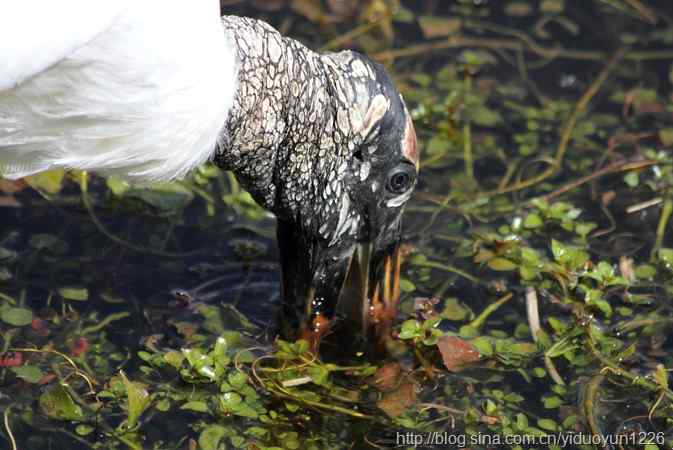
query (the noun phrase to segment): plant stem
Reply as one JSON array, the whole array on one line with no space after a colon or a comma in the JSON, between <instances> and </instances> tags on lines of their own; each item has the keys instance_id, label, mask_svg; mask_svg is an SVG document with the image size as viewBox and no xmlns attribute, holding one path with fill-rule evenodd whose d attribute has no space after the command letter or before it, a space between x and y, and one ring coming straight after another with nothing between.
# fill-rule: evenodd
<instances>
[{"instance_id":1,"label":"plant stem","mask_svg":"<svg viewBox=\"0 0 673 450\"><path fill-rule=\"evenodd\" d=\"M412 263L413 266L420 267L424 267L437 269L442 270L448 272L454 273L463 277L476 284L479 284L483 281L478 278L451 265L433 261L424 261L422 262L416 262Z\"/></svg>"},{"instance_id":2,"label":"plant stem","mask_svg":"<svg viewBox=\"0 0 673 450\"><path fill-rule=\"evenodd\" d=\"M471 125L468 119L463 126L463 148L465 168L467 177L472 186L474 183L474 168L472 143L471 134ZM468 69L464 81L464 86L465 94L469 96L472 86L472 79Z\"/></svg>"},{"instance_id":3,"label":"plant stem","mask_svg":"<svg viewBox=\"0 0 673 450\"><path fill-rule=\"evenodd\" d=\"M661 247L663 242L667 225L673 212L673 198L669 195L664 202L661 213L659 222L657 227L656 238L655 242L650 255L650 259L653 260L656 258L657 253Z\"/></svg>"},{"instance_id":4,"label":"plant stem","mask_svg":"<svg viewBox=\"0 0 673 450\"><path fill-rule=\"evenodd\" d=\"M87 327L82 330L80 334L83 336L88 334L95 333L99 331L115 321L121 320L132 315L127 311L111 314L97 324L92 326Z\"/></svg>"},{"instance_id":5,"label":"plant stem","mask_svg":"<svg viewBox=\"0 0 673 450\"><path fill-rule=\"evenodd\" d=\"M571 138L577 122L582 113L586 110L590 101L594 98L609 76L615 66L625 53L625 49L621 48L614 54L602 70L598 76L591 84L576 104L565 125L562 130L560 141L553 159L545 170L537 175L522 181L519 181L511 185L499 188L495 190L482 193L479 195L487 197L521 190L539 183L554 175L560 170Z\"/></svg>"},{"instance_id":6,"label":"plant stem","mask_svg":"<svg viewBox=\"0 0 673 450\"><path fill-rule=\"evenodd\" d=\"M489 316L504 304L513 298L513 293L509 293L496 301L490 304L472 321L467 325L477 330L481 328Z\"/></svg>"},{"instance_id":7,"label":"plant stem","mask_svg":"<svg viewBox=\"0 0 673 450\"><path fill-rule=\"evenodd\" d=\"M11 449L14 450L18 450L18 448L9 423L9 416L12 405L9 405L5 410L3 415L4 417L4 425L11 445Z\"/></svg>"}]
</instances>

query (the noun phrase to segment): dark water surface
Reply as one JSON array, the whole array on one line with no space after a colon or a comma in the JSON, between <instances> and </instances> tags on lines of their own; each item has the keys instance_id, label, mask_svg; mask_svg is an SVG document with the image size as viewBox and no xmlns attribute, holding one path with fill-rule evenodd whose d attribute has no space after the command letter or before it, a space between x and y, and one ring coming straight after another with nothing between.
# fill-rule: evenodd
<instances>
[{"instance_id":1,"label":"dark water surface","mask_svg":"<svg viewBox=\"0 0 673 450\"><path fill-rule=\"evenodd\" d=\"M611 448L671 448L673 438L672 348L673 239L668 217L673 200L673 7L669 1L622 0L468 1L278 1L223 1L225 12L259 17L315 49L357 48L387 65L412 110L422 149L422 172L417 194L407 207L404 236L410 252L403 270L402 335L417 350L401 364L374 362L369 375L381 366L395 374L393 386L379 390L364 373L278 359L285 381L303 377L305 366L330 374L329 382L301 385L292 393L259 387L279 382L273 368L265 372L251 360L272 353L280 288L273 218L253 204L232 177L207 167L185 181L151 191L128 188L116 180L89 179L90 211L83 201L78 176L49 175L31 181L41 193L16 184L0 184L0 328L4 369L0 367L0 408L7 424L0 431L3 448L12 448L10 431L20 449L368 448L421 447L418 436L442 438L437 448L559 448L538 441L520 444L462 439L575 433L582 436L631 436ZM206 383L194 362L181 373L152 359L183 348L211 349L219 335L230 336L229 384ZM137 425L127 430L129 388L120 381L119 370L152 396ZM462 349L482 356L474 362L461 355L455 367L437 350L436 337L447 332L456 339L443 350L454 356ZM531 292L536 296L542 329L534 341L531 330ZM238 410L217 396L234 392L253 412ZM237 389L232 355L251 349L235 368L249 378ZM23 349L23 371L8 367L12 349ZM413 310L429 297L436 298L433 313ZM574 441L564 448L602 448ZM343 342L327 339L326 348L343 347ZM353 354L352 366L367 365Z\"/></svg>"}]
</instances>

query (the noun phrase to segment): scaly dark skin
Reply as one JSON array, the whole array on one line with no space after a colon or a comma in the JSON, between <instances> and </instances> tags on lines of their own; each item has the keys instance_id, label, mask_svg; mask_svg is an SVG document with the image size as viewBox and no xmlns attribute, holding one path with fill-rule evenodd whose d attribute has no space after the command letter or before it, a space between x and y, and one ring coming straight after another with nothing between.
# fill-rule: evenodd
<instances>
[{"instance_id":1,"label":"scaly dark skin","mask_svg":"<svg viewBox=\"0 0 673 450\"><path fill-rule=\"evenodd\" d=\"M343 303L352 303L365 333L384 341L397 311L399 263L397 252L403 208L415 185L418 163L415 133L404 103L382 67L356 52L347 51L320 55L291 39L283 37L266 23L248 18L226 16L222 18L225 31L238 49L239 88L218 146L215 163L234 172L241 183L261 205L275 213L278 219L278 236L283 272L284 324L292 330L298 328L316 349L322 335L329 329L345 286L358 285L357 294L351 289ZM363 267L355 271L356 261Z\"/></svg>"}]
</instances>

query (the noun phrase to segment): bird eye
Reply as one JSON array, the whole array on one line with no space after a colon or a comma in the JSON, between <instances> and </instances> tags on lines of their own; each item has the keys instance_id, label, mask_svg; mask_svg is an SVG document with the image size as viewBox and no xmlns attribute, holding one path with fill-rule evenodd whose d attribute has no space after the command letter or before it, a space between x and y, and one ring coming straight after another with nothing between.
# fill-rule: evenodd
<instances>
[{"instance_id":1,"label":"bird eye","mask_svg":"<svg viewBox=\"0 0 673 450\"><path fill-rule=\"evenodd\" d=\"M409 167L397 167L389 174L387 186L388 190L395 195L399 195L403 194L411 188L413 184L415 174L413 173L413 169Z\"/></svg>"}]
</instances>

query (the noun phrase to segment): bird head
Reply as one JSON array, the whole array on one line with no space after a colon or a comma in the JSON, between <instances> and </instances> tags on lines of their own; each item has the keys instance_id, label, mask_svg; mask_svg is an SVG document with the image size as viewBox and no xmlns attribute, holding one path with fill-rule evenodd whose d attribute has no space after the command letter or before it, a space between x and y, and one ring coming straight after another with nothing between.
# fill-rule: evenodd
<instances>
[{"instance_id":1,"label":"bird head","mask_svg":"<svg viewBox=\"0 0 673 450\"><path fill-rule=\"evenodd\" d=\"M285 306L290 317L303 317L302 335L315 345L329 328L337 308L347 314L349 325L357 324L367 338L375 337L382 342L389 334L389 328L397 313L400 267L399 245L403 210L415 187L419 168L419 158L414 127L405 103L382 66L357 53L344 52L326 56L328 72L334 71L334 76L327 78L333 83L328 89L335 100L332 104L335 112L332 137L323 143L324 158L332 161L331 170L312 171L313 180L319 187L320 195L314 195L291 221L279 220L278 236L282 259Z\"/></svg>"},{"instance_id":2,"label":"bird head","mask_svg":"<svg viewBox=\"0 0 673 450\"><path fill-rule=\"evenodd\" d=\"M382 66L353 51L318 54L296 41L282 36L266 23L250 19L225 16L222 21L238 52L238 90L220 140L215 160L222 167L233 170L241 183L261 205L274 212L278 220L277 232L281 259L285 334L292 336L298 327L315 348L335 316L339 305L351 319L348 323L361 325L366 334L384 338L396 314L399 294L399 246L402 211L415 186L419 165L415 131L405 103Z\"/></svg>"}]
</instances>

